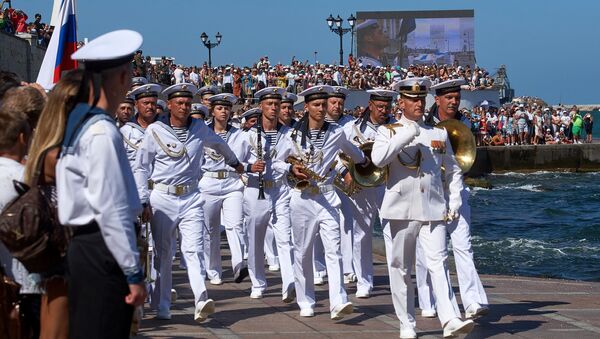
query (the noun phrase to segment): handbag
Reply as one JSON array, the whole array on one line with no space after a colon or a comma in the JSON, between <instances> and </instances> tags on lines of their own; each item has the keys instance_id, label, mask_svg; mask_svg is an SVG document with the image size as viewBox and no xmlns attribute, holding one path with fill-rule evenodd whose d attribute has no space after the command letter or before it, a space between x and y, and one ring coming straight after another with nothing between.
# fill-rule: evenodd
<instances>
[{"instance_id":1,"label":"handbag","mask_svg":"<svg viewBox=\"0 0 600 339\"><path fill-rule=\"evenodd\" d=\"M31 187L21 182L13 181L16 190L19 195L7 205L0 215L0 239L12 255L25 266L30 273L43 273L61 263L67 247L70 236L70 230L60 224L58 220L57 209L53 206L50 195L40 184L39 180L43 172L43 163L46 155L50 148L40 154L41 161L38 161L32 180L35 184Z\"/></svg>"}]
</instances>

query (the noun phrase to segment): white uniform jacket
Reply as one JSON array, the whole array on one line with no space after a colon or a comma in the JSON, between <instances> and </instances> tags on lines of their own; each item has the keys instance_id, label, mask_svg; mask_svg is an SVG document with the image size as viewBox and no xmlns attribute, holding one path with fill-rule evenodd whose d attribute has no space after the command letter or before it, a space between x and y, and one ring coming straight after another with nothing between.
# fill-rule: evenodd
<instances>
[{"instance_id":1,"label":"white uniform jacket","mask_svg":"<svg viewBox=\"0 0 600 339\"><path fill-rule=\"evenodd\" d=\"M123 137L124 146L126 151L128 160L131 168L135 165L136 154L145 132L145 129L143 128L134 120L127 123L120 127L120 131Z\"/></svg>"},{"instance_id":2,"label":"white uniform jacket","mask_svg":"<svg viewBox=\"0 0 600 339\"><path fill-rule=\"evenodd\" d=\"M227 177L222 179L210 177L209 175L204 175L200 181L199 187L203 193L218 195L223 195L235 191L242 191L244 186L239 174L235 172L233 168L226 163L225 158L219 151L209 146L204 146L204 162L202 165L202 172L220 173ZM244 132L230 125L229 124L225 138L225 142L235 154L238 159L243 159L247 158L250 151L250 146ZM208 125L209 129L213 130L212 126Z\"/></svg>"},{"instance_id":3,"label":"white uniform jacket","mask_svg":"<svg viewBox=\"0 0 600 339\"><path fill-rule=\"evenodd\" d=\"M135 272L140 268L135 232L133 225L141 211L141 205L135 186L135 182L123 146L123 139L114 123L107 120L99 120L81 134L81 138L73 147L73 152L63 153L57 164L56 176L59 220L63 226L86 226L95 220L110 251L126 276Z\"/></svg>"},{"instance_id":4,"label":"white uniform jacket","mask_svg":"<svg viewBox=\"0 0 600 339\"><path fill-rule=\"evenodd\" d=\"M285 161L288 154L289 156L291 146L289 141L291 130L289 127L279 124L277 124L278 132L276 138L276 142L274 146L270 145L263 131L261 138L263 161L265 161L265 169L263 173L263 180L268 181L284 183L290 166ZM245 143L249 146L249 150L240 161L245 164L254 164L257 160L257 129L254 127L250 129L242 132ZM258 187L258 173L251 173L246 170L248 178L248 185L252 187ZM287 186L279 184L275 186Z\"/></svg>"},{"instance_id":5,"label":"white uniform jacket","mask_svg":"<svg viewBox=\"0 0 600 339\"><path fill-rule=\"evenodd\" d=\"M445 178L449 185L449 198L448 205L451 210L458 211L461 204L460 192L462 188L461 172L455 159L446 130L429 126L420 121L417 126L412 122L402 117L398 123L379 127L372 153L372 162L379 167L389 166L389 175L381 211L381 217L390 220L401 220L436 221L443 220L447 207L442 179L442 167L445 167Z\"/></svg>"},{"instance_id":6,"label":"white uniform jacket","mask_svg":"<svg viewBox=\"0 0 600 339\"><path fill-rule=\"evenodd\" d=\"M291 142L292 143L291 154L295 157L301 159L308 169L314 172L323 179L317 182L310 180L312 185L322 186L327 185L332 185L337 174L337 153L341 151L350 156L355 163L363 163L365 160L364 155L360 149L349 141L342 127L338 124L325 122L322 131L324 133L322 149L312 143L309 136L306 136L306 142L302 146L302 131L298 130L293 130ZM333 190L324 194L329 203L334 207L339 207L340 200Z\"/></svg>"},{"instance_id":7,"label":"white uniform jacket","mask_svg":"<svg viewBox=\"0 0 600 339\"><path fill-rule=\"evenodd\" d=\"M141 201L147 204L149 197L148 180L166 185L177 185L198 184L204 153L204 146L211 147L224 156L224 162L230 165L238 165L238 159L226 143L211 129L207 127L203 121L196 119L191 119L188 128L188 137L184 144L179 140L175 132L169 125L159 121L155 122L148 126L142 142L138 150L134 170L134 175Z\"/></svg>"}]
</instances>

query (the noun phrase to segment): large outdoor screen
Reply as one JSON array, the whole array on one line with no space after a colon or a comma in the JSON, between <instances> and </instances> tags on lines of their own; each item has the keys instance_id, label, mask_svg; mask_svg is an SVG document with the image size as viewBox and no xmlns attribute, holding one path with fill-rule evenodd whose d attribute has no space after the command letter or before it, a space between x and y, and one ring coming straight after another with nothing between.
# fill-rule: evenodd
<instances>
[{"instance_id":1,"label":"large outdoor screen","mask_svg":"<svg viewBox=\"0 0 600 339\"><path fill-rule=\"evenodd\" d=\"M475 65L474 26L474 10L454 10L452 11L401 11L379 12L357 12L356 34L357 40L357 59L360 64L373 66L399 65L404 67L411 64L446 64Z\"/></svg>"}]
</instances>

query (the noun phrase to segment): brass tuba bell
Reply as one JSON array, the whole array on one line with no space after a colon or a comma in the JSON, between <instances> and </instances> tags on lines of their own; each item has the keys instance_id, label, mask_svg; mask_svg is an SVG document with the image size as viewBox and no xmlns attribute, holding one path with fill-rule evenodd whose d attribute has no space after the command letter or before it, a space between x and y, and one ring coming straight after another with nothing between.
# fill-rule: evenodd
<instances>
[{"instance_id":1,"label":"brass tuba bell","mask_svg":"<svg viewBox=\"0 0 600 339\"><path fill-rule=\"evenodd\" d=\"M375 187L384 183L387 179L388 171L387 167L381 168L375 166L372 162L366 167L357 166L350 157L343 153L340 153L340 158L342 162L349 171L355 184L363 188ZM360 145L359 147L370 161L374 142L371 140Z\"/></svg>"},{"instance_id":2,"label":"brass tuba bell","mask_svg":"<svg viewBox=\"0 0 600 339\"><path fill-rule=\"evenodd\" d=\"M476 156L476 142L472 132L465 124L458 120L454 119L448 119L437 124L436 127L446 129L454 154L456 160L463 173L467 173L474 163Z\"/></svg>"}]
</instances>

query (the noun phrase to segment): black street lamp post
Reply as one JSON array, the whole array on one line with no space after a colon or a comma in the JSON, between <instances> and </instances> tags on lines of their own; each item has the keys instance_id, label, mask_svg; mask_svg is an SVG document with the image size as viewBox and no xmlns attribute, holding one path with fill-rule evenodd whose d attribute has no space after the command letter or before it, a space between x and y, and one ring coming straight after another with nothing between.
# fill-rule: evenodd
<instances>
[{"instance_id":1,"label":"black street lamp post","mask_svg":"<svg viewBox=\"0 0 600 339\"><path fill-rule=\"evenodd\" d=\"M215 43L210 43L212 42L208 39L208 35L204 32L203 32L200 37L203 44L208 50L208 65L210 69L212 69L211 50L213 48L217 46L221 43L222 35L218 32L215 37L217 42Z\"/></svg>"},{"instance_id":2,"label":"black street lamp post","mask_svg":"<svg viewBox=\"0 0 600 339\"><path fill-rule=\"evenodd\" d=\"M348 19L349 25L350 23L350 28L342 28L343 19L338 15L335 19L331 14L326 20L330 30L338 35L340 40L340 50L339 48L340 57L339 64L343 66L343 38L342 40L343 35L349 32L352 32L352 36L351 51L353 48L353 33L354 27L356 20L352 14Z\"/></svg>"}]
</instances>

